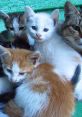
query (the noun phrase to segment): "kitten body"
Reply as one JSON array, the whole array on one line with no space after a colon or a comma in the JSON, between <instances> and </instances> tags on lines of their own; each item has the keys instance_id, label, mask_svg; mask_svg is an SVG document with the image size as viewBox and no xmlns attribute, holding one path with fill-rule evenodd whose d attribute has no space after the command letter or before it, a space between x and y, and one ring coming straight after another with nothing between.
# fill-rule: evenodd
<instances>
[{"instance_id":1,"label":"kitten body","mask_svg":"<svg viewBox=\"0 0 82 117\"><path fill-rule=\"evenodd\" d=\"M26 16L26 21L27 31L29 34L31 38L35 40L35 50L39 50L41 52L43 59L42 58L42 63L44 62L48 62L48 63L53 65L55 68L55 72L59 74L61 76L65 76L68 80L72 80L71 79L74 73L75 69L78 64L80 64L82 68L82 59L80 55L81 54L79 54L67 44L66 44L61 36L57 33L58 23L58 12L57 10L52 12L51 16L47 14L43 13L35 13L31 8L27 7L26 10L25 14ZM75 89L75 97L79 99L77 100L81 100L82 98L82 86L81 88L82 80L82 70L80 74L80 79Z\"/></svg>"}]
</instances>

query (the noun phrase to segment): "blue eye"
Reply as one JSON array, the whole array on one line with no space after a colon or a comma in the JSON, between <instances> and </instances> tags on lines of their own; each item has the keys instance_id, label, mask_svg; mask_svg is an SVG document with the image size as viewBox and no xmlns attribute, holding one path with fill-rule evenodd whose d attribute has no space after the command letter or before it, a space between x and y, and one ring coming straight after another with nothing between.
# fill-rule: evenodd
<instances>
[{"instance_id":1,"label":"blue eye","mask_svg":"<svg viewBox=\"0 0 82 117\"><path fill-rule=\"evenodd\" d=\"M33 31L34 30L37 30L37 27L36 26L32 26Z\"/></svg>"},{"instance_id":2,"label":"blue eye","mask_svg":"<svg viewBox=\"0 0 82 117\"><path fill-rule=\"evenodd\" d=\"M48 28L44 28L44 32L47 32L49 29Z\"/></svg>"}]
</instances>

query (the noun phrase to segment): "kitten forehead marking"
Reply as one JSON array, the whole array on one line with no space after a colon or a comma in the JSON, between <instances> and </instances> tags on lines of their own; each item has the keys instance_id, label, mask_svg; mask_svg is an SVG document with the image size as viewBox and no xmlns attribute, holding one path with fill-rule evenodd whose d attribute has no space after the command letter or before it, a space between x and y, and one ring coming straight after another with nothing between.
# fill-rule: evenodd
<instances>
[{"instance_id":1,"label":"kitten forehead marking","mask_svg":"<svg viewBox=\"0 0 82 117\"><path fill-rule=\"evenodd\" d=\"M15 17L13 20L13 26L16 33L19 31L19 26L18 19Z\"/></svg>"},{"instance_id":2,"label":"kitten forehead marking","mask_svg":"<svg viewBox=\"0 0 82 117\"><path fill-rule=\"evenodd\" d=\"M13 64L12 69L13 73L17 73L21 71L20 70L19 65L15 62L13 62Z\"/></svg>"}]
</instances>

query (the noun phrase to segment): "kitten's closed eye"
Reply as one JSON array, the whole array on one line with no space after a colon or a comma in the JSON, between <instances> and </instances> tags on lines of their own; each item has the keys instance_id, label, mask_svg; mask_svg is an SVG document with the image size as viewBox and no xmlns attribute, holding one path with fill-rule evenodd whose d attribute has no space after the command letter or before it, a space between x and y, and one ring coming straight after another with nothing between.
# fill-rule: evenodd
<instances>
[{"instance_id":1,"label":"kitten's closed eye","mask_svg":"<svg viewBox=\"0 0 82 117\"><path fill-rule=\"evenodd\" d=\"M45 29L42 31L46 32L50 29L46 28L43 28Z\"/></svg>"},{"instance_id":2,"label":"kitten's closed eye","mask_svg":"<svg viewBox=\"0 0 82 117\"><path fill-rule=\"evenodd\" d=\"M32 26L33 31L34 30L37 30L37 27L36 26Z\"/></svg>"},{"instance_id":3,"label":"kitten's closed eye","mask_svg":"<svg viewBox=\"0 0 82 117\"><path fill-rule=\"evenodd\" d=\"M19 72L19 75L24 75L26 73L24 72Z\"/></svg>"},{"instance_id":4,"label":"kitten's closed eye","mask_svg":"<svg viewBox=\"0 0 82 117\"><path fill-rule=\"evenodd\" d=\"M21 30L26 29L24 28L26 27L22 26L18 28L20 29L18 30Z\"/></svg>"},{"instance_id":5,"label":"kitten's closed eye","mask_svg":"<svg viewBox=\"0 0 82 117\"><path fill-rule=\"evenodd\" d=\"M73 29L78 30L76 31L80 31L80 27L78 26L73 25L73 27L72 25Z\"/></svg>"},{"instance_id":6,"label":"kitten's closed eye","mask_svg":"<svg viewBox=\"0 0 82 117\"><path fill-rule=\"evenodd\" d=\"M10 30L14 30L14 28L13 27L9 27Z\"/></svg>"},{"instance_id":7,"label":"kitten's closed eye","mask_svg":"<svg viewBox=\"0 0 82 117\"><path fill-rule=\"evenodd\" d=\"M7 67L7 72L12 73L12 70L8 68Z\"/></svg>"}]
</instances>

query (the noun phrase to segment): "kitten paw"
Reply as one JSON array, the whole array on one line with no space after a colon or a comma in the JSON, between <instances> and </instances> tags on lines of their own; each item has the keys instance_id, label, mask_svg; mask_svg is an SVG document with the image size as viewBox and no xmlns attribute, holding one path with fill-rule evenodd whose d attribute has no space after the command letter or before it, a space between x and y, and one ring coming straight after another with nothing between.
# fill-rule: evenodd
<instances>
[{"instance_id":1,"label":"kitten paw","mask_svg":"<svg viewBox=\"0 0 82 117\"><path fill-rule=\"evenodd\" d=\"M82 101L82 89L78 89L76 90L75 91L75 95L74 93L75 98L79 101Z\"/></svg>"}]
</instances>

